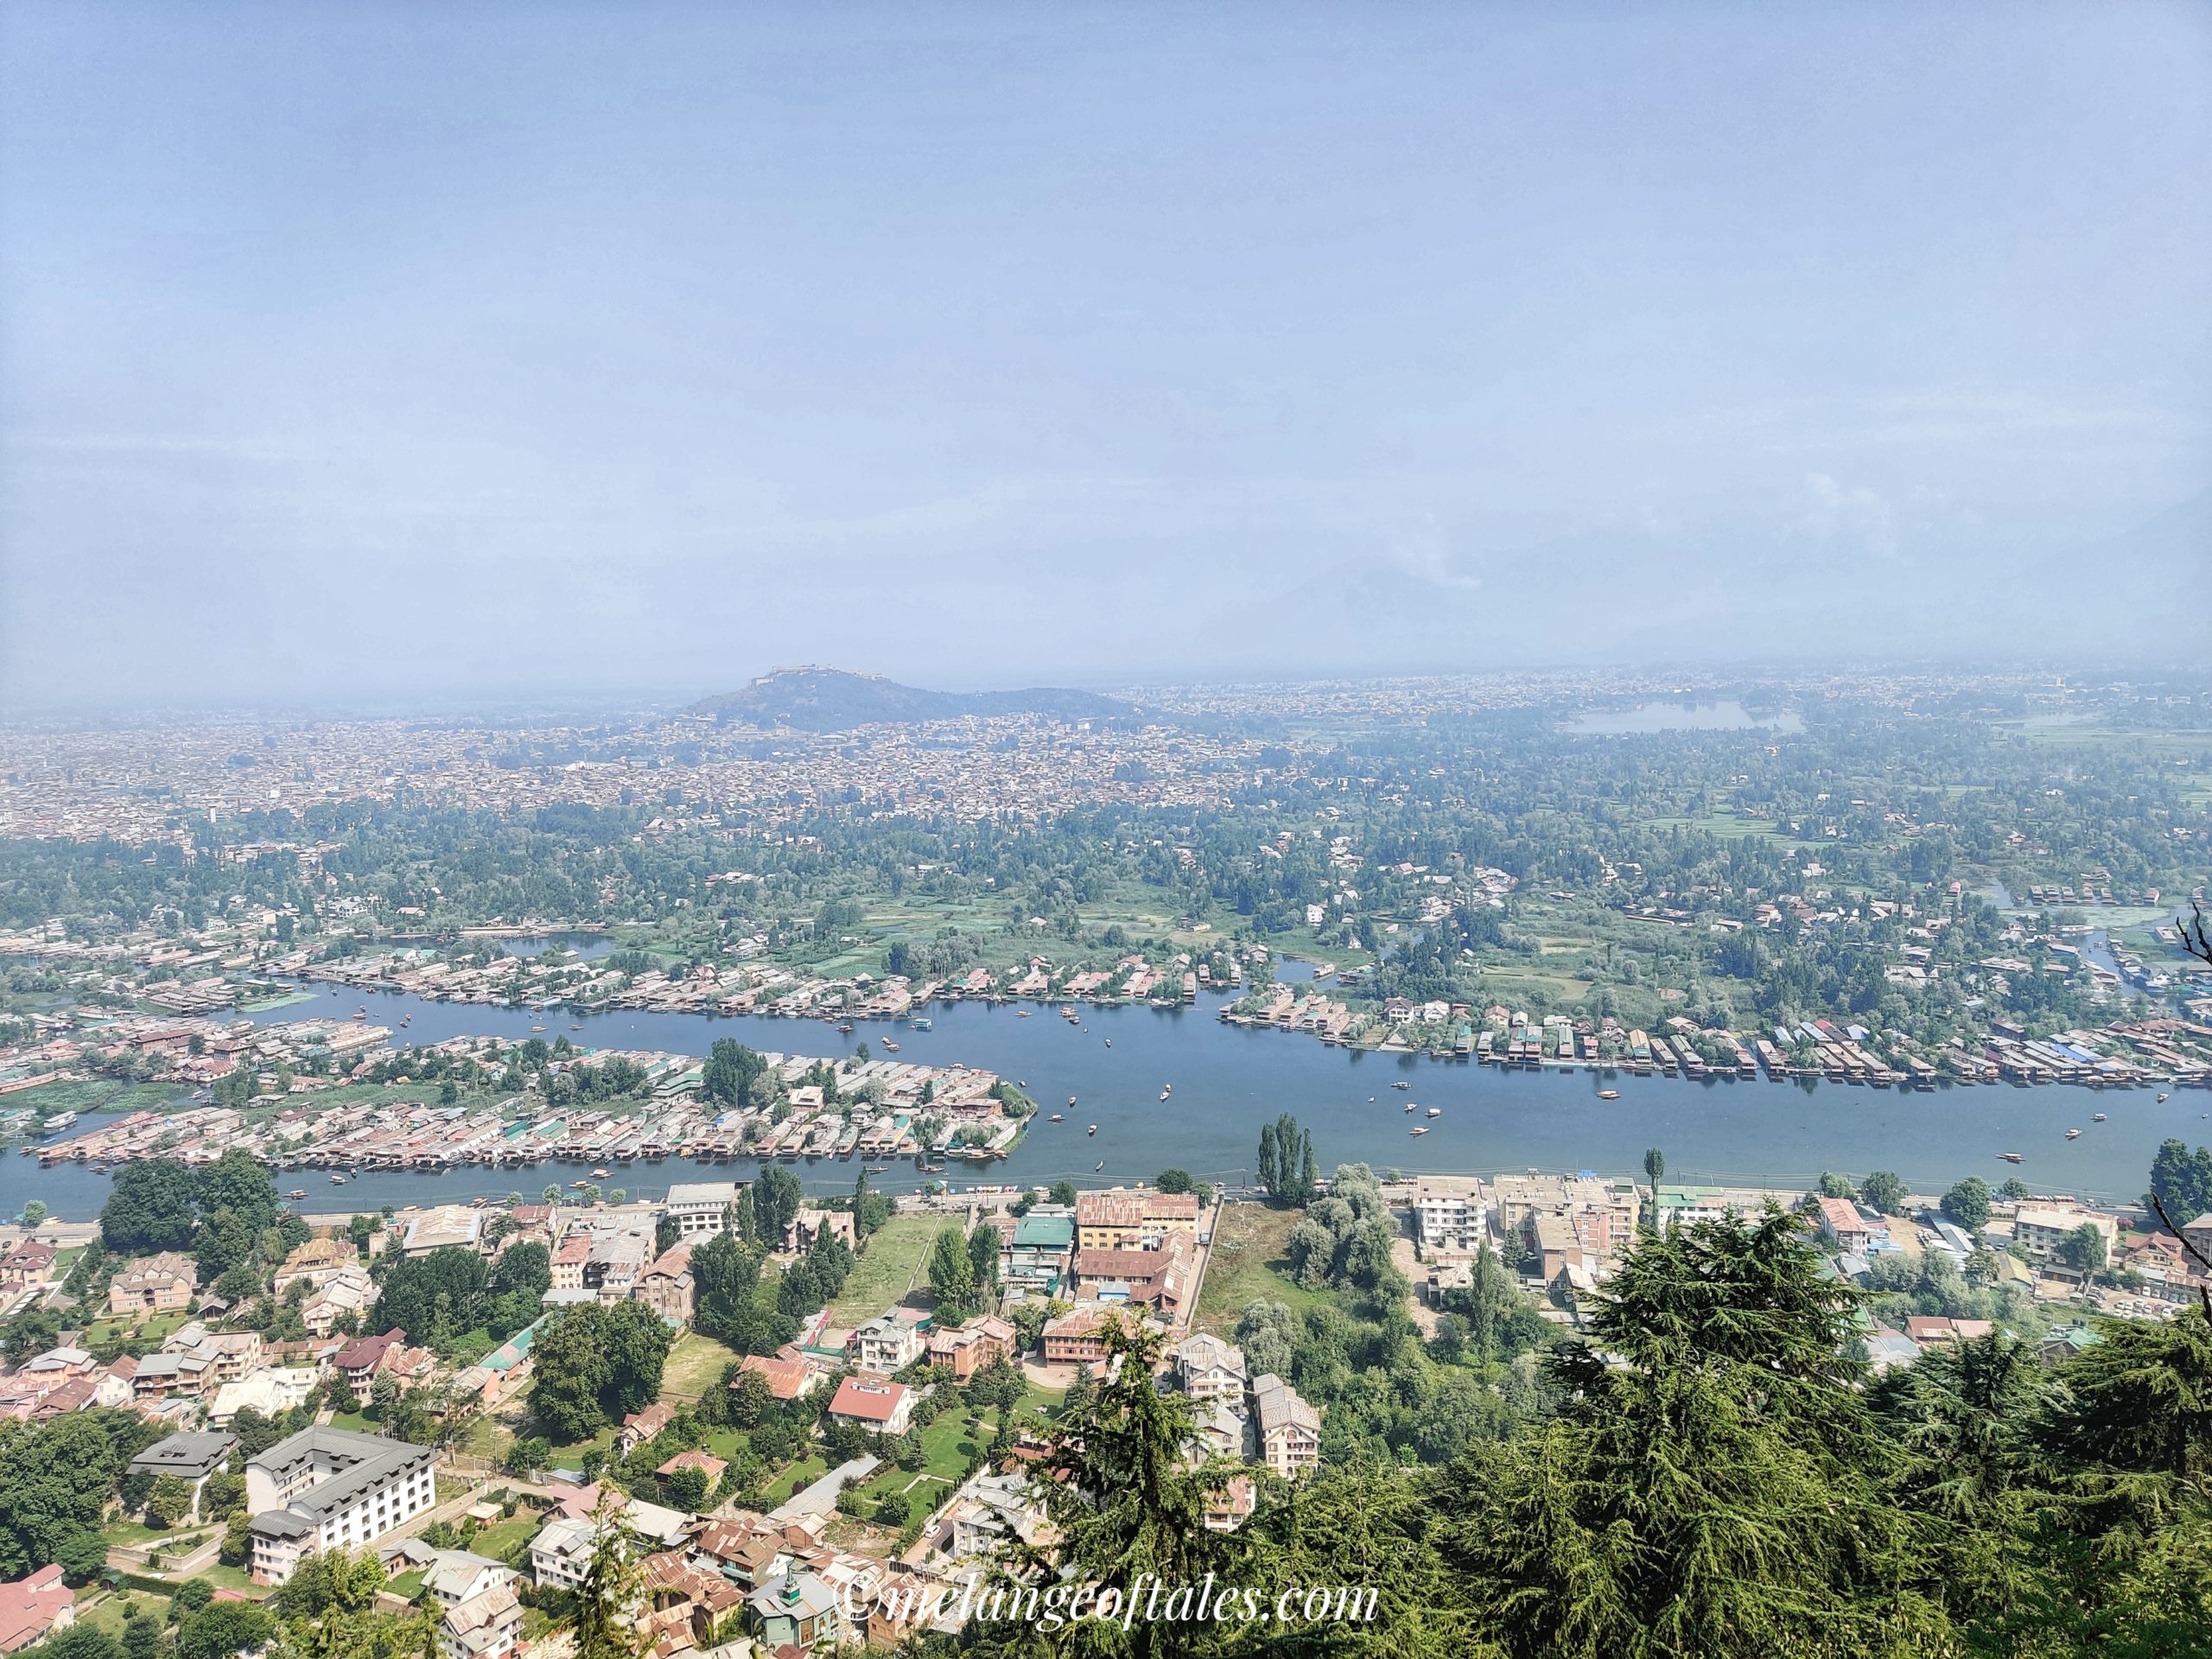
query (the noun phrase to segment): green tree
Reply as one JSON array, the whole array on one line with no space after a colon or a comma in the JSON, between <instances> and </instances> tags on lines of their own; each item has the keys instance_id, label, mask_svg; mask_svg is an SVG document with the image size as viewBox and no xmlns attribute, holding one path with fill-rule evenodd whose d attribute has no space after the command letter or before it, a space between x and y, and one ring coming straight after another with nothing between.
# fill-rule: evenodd
<instances>
[{"instance_id":1,"label":"green tree","mask_svg":"<svg viewBox=\"0 0 2212 1659\"><path fill-rule=\"evenodd\" d=\"M2056 1253L2065 1264L2088 1275L2103 1273L2107 1265L2107 1248L2103 1232L2093 1224L2085 1223L2059 1239Z\"/></svg>"},{"instance_id":2,"label":"green tree","mask_svg":"<svg viewBox=\"0 0 2212 1659\"><path fill-rule=\"evenodd\" d=\"M1090 1585L1117 1586L1127 1598L1144 1577L1171 1586L1199 1586L1210 1572L1222 1579L1240 1551L1233 1540L1205 1526L1205 1510L1241 1471L1236 1465L1209 1459L1194 1464L1187 1451L1196 1430L1188 1397L1155 1388L1152 1376L1161 1351L1159 1335L1115 1319L1103 1332L1112 1374L1089 1399L1065 1407L1051 1435L1050 1449L1033 1468L1053 1541L1042 1545L1018 1541L1007 1550L1001 1569L1014 1580L1061 1574ZM1060 1650L1076 1654L1124 1654L1143 1659L1191 1651L1192 1626L1140 1618L1125 1635L1117 1626L1086 1620L1067 1627Z\"/></svg>"},{"instance_id":3,"label":"green tree","mask_svg":"<svg viewBox=\"0 0 2212 1659\"><path fill-rule=\"evenodd\" d=\"M1991 1197L1986 1185L1978 1177L1969 1176L1957 1183L1944 1194L1941 1201L1941 1209L1948 1218L1968 1232L1977 1232L1988 1223L1991 1211Z\"/></svg>"},{"instance_id":4,"label":"green tree","mask_svg":"<svg viewBox=\"0 0 2212 1659\"><path fill-rule=\"evenodd\" d=\"M1665 1156L1660 1148L1654 1147L1647 1149L1643 1155L1643 1166L1648 1183L1656 1187L1663 1178L1665 1171Z\"/></svg>"},{"instance_id":5,"label":"green tree","mask_svg":"<svg viewBox=\"0 0 2212 1659\"><path fill-rule=\"evenodd\" d=\"M1000 1291L1001 1236L996 1228L984 1222L971 1230L966 1241L975 1303L979 1309L988 1310L996 1306Z\"/></svg>"},{"instance_id":6,"label":"green tree","mask_svg":"<svg viewBox=\"0 0 2212 1659\"><path fill-rule=\"evenodd\" d=\"M156 1159L129 1163L115 1176L112 1189L99 1215L104 1248L121 1254L136 1255L184 1249L190 1243L198 1217L198 1185L191 1167L176 1160Z\"/></svg>"},{"instance_id":7,"label":"green tree","mask_svg":"<svg viewBox=\"0 0 2212 1659\"><path fill-rule=\"evenodd\" d=\"M1077 1201L1077 1191L1071 1180L1062 1179L1052 1183L1048 1192L1048 1201L1053 1205L1063 1208L1073 1208Z\"/></svg>"},{"instance_id":8,"label":"green tree","mask_svg":"<svg viewBox=\"0 0 2212 1659\"><path fill-rule=\"evenodd\" d=\"M622 1521L625 1502L611 1484L603 1488L594 1519L595 1532L582 1580L577 1588L574 1629L574 1659L636 1659L643 1646L631 1617L638 1594L639 1570L626 1527Z\"/></svg>"},{"instance_id":9,"label":"green tree","mask_svg":"<svg viewBox=\"0 0 2212 1659\"><path fill-rule=\"evenodd\" d=\"M225 1659L264 1645L275 1631L274 1620L258 1604L248 1601L212 1602L179 1624L175 1648L179 1659Z\"/></svg>"},{"instance_id":10,"label":"green tree","mask_svg":"<svg viewBox=\"0 0 2212 1659\"><path fill-rule=\"evenodd\" d=\"M1860 1189L1860 1196L1864 1202L1883 1215L1898 1216L1904 1213L1906 1193L1901 1178L1891 1171L1876 1170L1867 1176Z\"/></svg>"},{"instance_id":11,"label":"green tree","mask_svg":"<svg viewBox=\"0 0 2212 1659\"><path fill-rule=\"evenodd\" d=\"M1517 1441L1478 1446L1454 1466L1443 1496L1453 1511L1445 1553L1468 1584L1490 1639L1511 1656L1621 1651L1723 1656L1927 1650L1948 1640L1942 1611L1910 1589L1923 1572L1911 1528L1874 1478L1883 1448L1864 1398L1864 1366L1845 1357L1855 1294L1822 1276L1798 1218L1771 1210L1761 1223L1708 1222L1639 1237L1591 1318L1593 1344L1567 1344L1548 1363L1563 1405L1550 1425Z\"/></svg>"},{"instance_id":12,"label":"green tree","mask_svg":"<svg viewBox=\"0 0 2212 1659\"><path fill-rule=\"evenodd\" d=\"M935 1306L947 1318L961 1320L975 1310L976 1291L973 1267L963 1233L956 1225L941 1230L933 1245L929 1268L929 1278Z\"/></svg>"},{"instance_id":13,"label":"green tree","mask_svg":"<svg viewBox=\"0 0 2212 1659\"><path fill-rule=\"evenodd\" d=\"M533 1345L532 1414L556 1443L569 1444L589 1438L607 1423L643 1408L657 1397L671 1336L665 1324L643 1303L624 1302L616 1304L585 1304L559 1311L540 1327Z\"/></svg>"},{"instance_id":14,"label":"green tree","mask_svg":"<svg viewBox=\"0 0 2212 1659\"><path fill-rule=\"evenodd\" d=\"M779 1248L785 1232L803 1203L803 1188L798 1174L779 1166L763 1167L753 1189L754 1214L760 1237L772 1248Z\"/></svg>"},{"instance_id":15,"label":"green tree","mask_svg":"<svg viewBox=\"0 0 2212 1659\"><path fill-rule=\"evenodd\" d=\"M1194 1180L1188 1172L1179 1167L1170 1167L1160 1172L1155 1179L1154 1186L1159 1192L1170 1195L1186 1194L1194 1191Z\"/></svg>"}]
</instances>

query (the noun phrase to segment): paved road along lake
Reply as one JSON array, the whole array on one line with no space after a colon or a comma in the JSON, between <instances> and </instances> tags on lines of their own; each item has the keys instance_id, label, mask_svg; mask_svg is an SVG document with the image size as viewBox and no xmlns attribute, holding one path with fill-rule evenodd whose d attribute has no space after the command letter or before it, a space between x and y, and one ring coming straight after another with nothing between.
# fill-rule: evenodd
<instances>
[{"instance_id":1,"label":"paved road along lake","mask_svg":"<svg viewBox=\"0 0 2212 1659\"><path fill-rule=\"evenodd\" d=\"M1331 1048L1304 1034L1223 1026L1218 995L1189 1008L1085 1007L1080 1029L1046 1006L963 1002L928 1009L933 1030L870 1021L849 1038L818 1020L619 1012L583 1018L579 1044L702 1054L721 1036L766 1051L835 1057L891 1037L906 1062L976 1065L1023 1083L1044 1114L1007 1160L953 1167L946 1179L1043 1185L1065 1175L1082 1183L1139 1182L1173 1165L1213 1181L1249 1179L1261 1122L1287 1110L1312 1130L1322 1165L1363 1160L1381 1169L1487 1173L1529 1168L1638 1174L1646 1147L1663 1148L1670 1179L1808 1186L1821 1170L1894 1169L1914 1188L1939 1191L1963 1175L2020 1176L2037 1190L2127 1200L2139 1196L2161 1138L2212 1141L2212 1090L2177 1090L2162 1104L2153 1090L1979 1085L1921 1093L1859 1086L1519 1071ZM550 1163L522 1171L369 1173L340 1189L314 1171L299 1173L308 1209L428 1204L569 1183L580 1171ZM371 994L369 1017L416 1044L468 1033L518 1041L541 1024L550 1041L576 1017ZM108 1177L69 1166L40 1172L32 1158L0 1157L0 1206L10 1214L34 1196L66 1217L90 1217L104 1200ZM606 1184L654 1198L694 1173L676 1159L626 1167ZM253 1016L264 1021L353 1013L363 994L316 987L315 998ZM814 1192L849 1190L858 1166L833 1160L791 1166ZM922 1179L905 1163L880 1183L898 1191ZM751 1164L715 1166L717 1178L744 1177ZM2017 1170L1997 1158L2008 1149L2025 1156Z\"/></svg>"}]
</instances>

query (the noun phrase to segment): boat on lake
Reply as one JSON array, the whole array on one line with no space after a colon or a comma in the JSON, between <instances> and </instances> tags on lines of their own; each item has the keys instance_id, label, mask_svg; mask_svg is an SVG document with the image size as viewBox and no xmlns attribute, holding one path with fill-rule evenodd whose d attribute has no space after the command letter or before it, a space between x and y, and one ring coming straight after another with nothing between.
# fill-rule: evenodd
<instances>
[{"instance_id":1,"label":"boat on lake","mask_svg":"<svg viewBox=\"0 0 2212 1659\"><path fill-rule=\"evenodd\" d=\"M2024 1162L2023 1155L2016 1152L2007 1151L1998 1154L2001 1160L2017 1165Z\"/></svg>"},{"instance_id":2,"label":"boat on lake","mask_svg":"<svg viewBox=\"0 0 2212 1659\"><path fill-rule=\"evenodd\" d=\"M1089 1124L1086 1133L1090 1135L1095 1135L1097 1131L1098 1127L1096 1123Z\"/></svg>"},{"instance_id":3,"label":"boat on lake","mask_svg":"<svg viewBox=\"0 0 2212 1659\"><path fill-rule=\"evenodd\" d=\"M2093 1122L2102 1122L2107 1121L2107 1114L2100 1112L2093 1115Z\"/></svg>"},{"instance_id":4,"label":"boat on lake","mask_svg":"<svg viewBox=\"0 0 2212 1659\"><path fill-rule=\"evenodd\" d=\"M1425 1126L1418 1126L1409 1130L1410 1136L1418 1137L1423 1135L1429 1132L1428 1128Z\"/></svg>"},{"instance_id":5,"label":"boat on lake","mask_svg":"<svg viewBox=\"0 0 2212 1659\"><path fill-rule=\"evenodd\" d=\"M1599 1091L1598 1097L1602 1100L1610 1101L1618 1100L1619 1096L1619 1091L1612 1089L1605 1089Z\"/></svg>"},{"instance_id":6,"label":"boat on lake","mask_svg":"<svg viewBox=\"0 0 2212 1659\"><path fill-rule=\"evenodd\" d=\"M1433 1107L1427 1109L1426 1116L1432 1119L1439 1117L1442 1115L1442 1109Z\"/></svg>"},{"instance_id":7,"label":"boat on lake","mask_svg":"<svg viewBox=\"0 0 2212 1659\"><path fill-rule=\"evenodd\" d=\"M2077 1127L2068 1128L2065 1135L2065 1138L2069 1141L2078 1138L2082 1134L2082 1130Z\"/></svg>"}]
</instances>

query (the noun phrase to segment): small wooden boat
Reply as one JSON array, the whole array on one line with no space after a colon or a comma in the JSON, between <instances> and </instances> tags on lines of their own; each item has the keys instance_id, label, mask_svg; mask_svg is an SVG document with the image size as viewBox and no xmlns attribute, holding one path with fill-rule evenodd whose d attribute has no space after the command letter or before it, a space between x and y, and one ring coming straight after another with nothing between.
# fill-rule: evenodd
<instances>
[{"instance_id":1,"label":"small wooden boat","mask_svg":"<svg viewBox=\"0 0 2212 1659\"><path fill-rule=\"evenodd\" d=\"M1409 1132L1410 1135L1415 1137L1426 1135L1430 1130L1425 1126L1413 1128Z\"/></svg>"},{"instance_id":2,"label":"small wooden boat","mask_svg":"<svg viewBox=\"0 0 2212 1659\"><path fill-rule=\"evenodd\" d=\"M609 1170L604 1167L598 1167L590 1172L594 1179L609 1179L610 1175Z\"/></svg>"},{"instance_id":3,"label":"small wooden boat","mask_svg":"<svg viewBox=\"0 0 2212 1659\"><path fill-rule=\"evenodd\" d=\"M1059 1122L1064 1121L1064 1113L1055 1113L1051 1115L1049 1122Z\"/></svg>"},{"instance_id":4,"label":"small wooden boat","mask_svg":"<svg viewBox=\"0 0 2212 1659\"><path fill-rule=\"evenodd\" d=\"M2023 1155L2016 1152L2006 1151L1998 1154L2000 1160L2016 1165L2020 1164L2024 1161Z\"/></svg>"},{"instance_id":5,"label":"small wooden boat","mask_svg":"<svg viewBox=\"0 0 2212 1659\"><path fill-rule=\"evenodd\" d=\"M2082 1130L2077 1127L2068 1128L2065 1134L2065 1138L2069 1141L2078 1138L2082 1134Z\"/></svg>"},{"instance_id":6,"label":"small wooden boat","mask_svg":"<svg viewBox=\"0 0 2212 1659\"><path fill-rule=\"evenodd\" d=\"M1610 1101L1618 1100L1619 1096L1619 1091L1612 1089L1605 1089L1599 1091L1598 1097L1602 1100Z\"/></svg>"},{"instance_id":7,"label":"small wooden boat","mask_svg":"<svg viewBox=\"0 0 2212 1659\"><path fill-rule=\"evenodd\" d=\"M1103 1172L1104 1166L1103 1160L1100 1160L1095 1166L1094 1173Z\"/></svg>"},{"instance_id":8,"label":"small wooden boat","mask_svg":"<svg viewBox=\"0 0 2212 1659\"><path fill-rule=\"evenodd\" d=\"M1087 1135L1095 1135L1097 1131L1098 1127L1095 1122L1087 1127Z\"/></svg>"},{"instance_id":9,"label":"small wooden boat","mask_svg":"<svg viewBox=\"0 0 2212 1659\"><path fill-rule=\"evenodd\" d=\"M288 1198L295 1201L303 1199L308 1196L306 1189L294 1189L289 1192Z\"/></svg>"},{"instance_id":10,"label":"small wooden boat","mask_svg":"<svg viewBox=\"0 0 2212 1659\"><path fill-rule=\"evenodd\" d=\"M1427 1109L1426 1116L1432 1119L1439 1117L1442 1115L1442 1109L1433 1107Z\"/></svg>"},{"instance_id":11,"label":"small wooden boat","mask_svg":"<svg viewBox=\"0 0 2212 1659\"><path fill-rule=\"evenodd\" d=\"M2093 1115L2093 1122L2102 1122L2107 1121L2107 1114L2100 1112Z\"/></svg>"},{"instance_id":12,"label":"small wooden boat","mask_svg":"<svg viewBox=\"0 0 2212 1659\"><path fill-rule=\"evenodd\" d=\"M1394 1081L1390 1086L1395 1090L1409 1090L1411 1085L1408 1081Z\"/></svg>"}]
</instances>

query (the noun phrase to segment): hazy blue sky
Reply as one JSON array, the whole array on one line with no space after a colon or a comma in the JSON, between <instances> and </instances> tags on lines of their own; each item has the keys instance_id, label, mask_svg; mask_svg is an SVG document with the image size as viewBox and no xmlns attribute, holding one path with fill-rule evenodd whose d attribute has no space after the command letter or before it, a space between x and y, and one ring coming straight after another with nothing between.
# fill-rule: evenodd
<instances>
[{"instance_id":1,"label":"hazy blue sky","mask_svg":"<svg viewBox=\"0 0 2212 1659\"><path fill-rule=\"evenodd\" d=\"M0 691L11 702L423 695L628 685L705 691L780 662L829 661L932 683L1815 652L2166 651L2174 614L2212 601L2212 8L2204 5L835 7L52 6L17 0L0 23Z\"/></svg>"}]
</instances>

